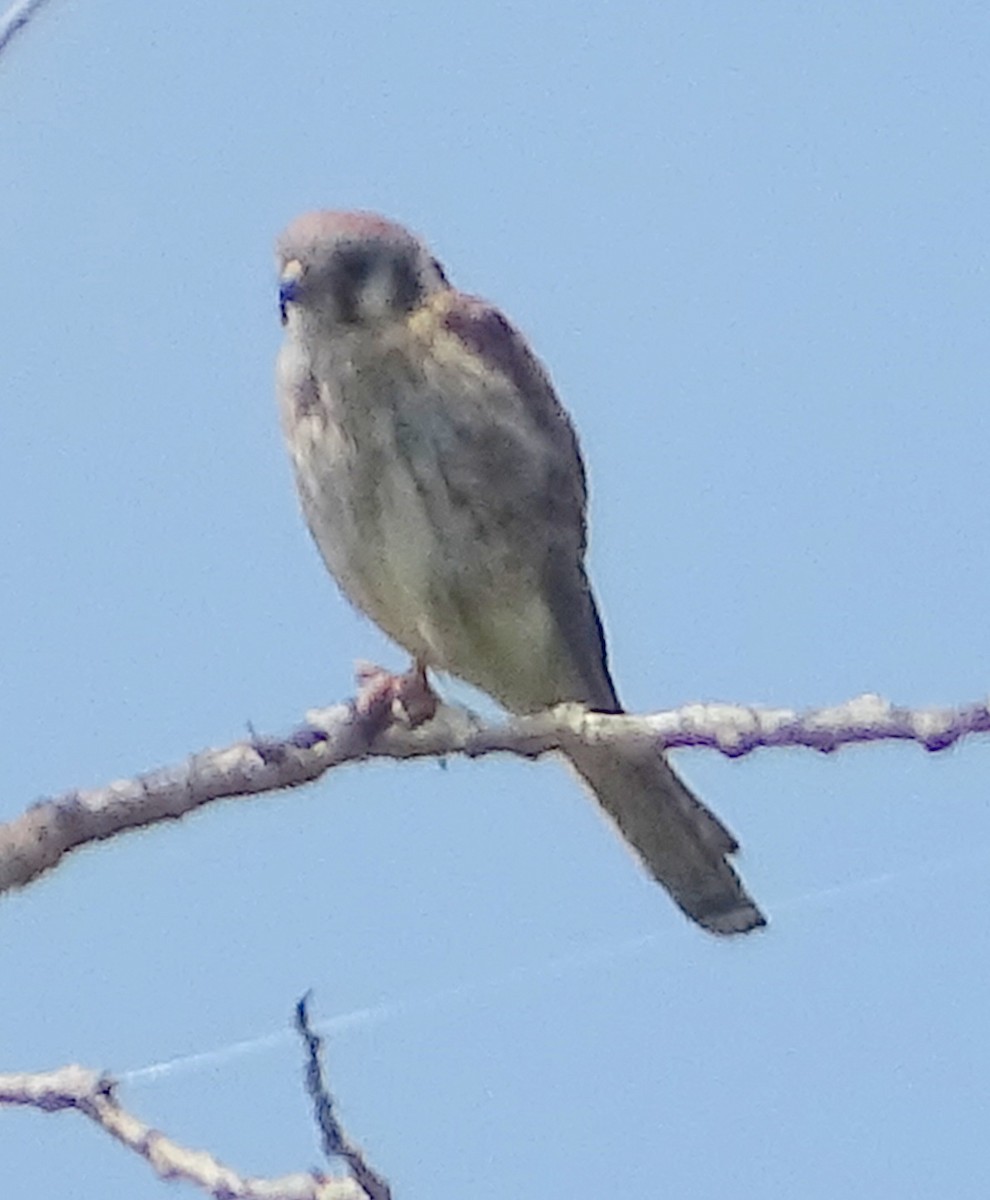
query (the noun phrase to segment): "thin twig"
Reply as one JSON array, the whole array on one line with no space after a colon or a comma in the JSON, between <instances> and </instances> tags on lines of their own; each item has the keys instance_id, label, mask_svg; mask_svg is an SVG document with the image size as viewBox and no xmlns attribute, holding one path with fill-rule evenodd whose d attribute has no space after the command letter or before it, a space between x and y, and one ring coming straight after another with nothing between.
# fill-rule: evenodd
<instances>
[{"instance_id":1,"label":"thin twig","mask_svg":"<svg viewBox=\"0 0 990 1200\"><path fill-rule=\"evenodd\" d=\"M74 1110L88 1117L118 1141L144 1158L162 1180L183 1180L199 1187L207 1194L221 1200L366 1200L363 1192L351 1177L333 1178L317 1173L300 1173L275 1179L241 1176L206 1152L186 1149L122 1108L114 1096L115 1082L105 1075L73 1065L50 1072L0 1075L0 1104L29 1106L48 1113Z\"/></svg>"},{"instance_id":2,"label":"thin twig","mask_svg":"<svg viewBox=\"0 0 990 1200\"><path fill-rule=\"evenodd\" d=\"M308 1006L309 992L296 1005L296 1027L303 1039L306 1050L306 1090L313 1102L315 1119L321 1132L322 1148L328 1159L335 1157L343 1159L357 1182L370 1200L391 1200L391 1192L387 1182L368 1165L360 1148L352 1142L336 1116L333 1099L327 1086L322 1067L322 1039L314 1033L309 1023Z\"/></svg>"},{"instance_id":3,"label":"thin twig","mask_svg":"<svg viewBox=\"0 0 990 1200\"><path fill-rule=\"evenodd\" d=\"M0 16L0 55L4 52L12 38L28 24L46 2L46 0L19 0L19 2L12 4L8 10Z\"/></svg>"}]
</instances>

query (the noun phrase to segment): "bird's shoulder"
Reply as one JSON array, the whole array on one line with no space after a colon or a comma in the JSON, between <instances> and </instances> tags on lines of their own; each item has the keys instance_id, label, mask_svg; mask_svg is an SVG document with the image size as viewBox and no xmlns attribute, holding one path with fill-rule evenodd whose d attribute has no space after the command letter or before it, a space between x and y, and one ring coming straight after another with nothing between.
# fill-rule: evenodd
<instances>
[{"instance_id":1,"label":"bird's shoulder","mask_svg":"<svg viewBox=\"0 0 990 1200\"><path fill-rule=\"evenodd\" d=\"M570 419L556 392L549 373L522 333L498 307L479 297L449 289L434 295L413 318L423 335L432 341L440 362L490 384L506 395L511 394L525 412L527 419L552 441L567 458L581 460L577 437Z\"/></svg>"}]
</instances>

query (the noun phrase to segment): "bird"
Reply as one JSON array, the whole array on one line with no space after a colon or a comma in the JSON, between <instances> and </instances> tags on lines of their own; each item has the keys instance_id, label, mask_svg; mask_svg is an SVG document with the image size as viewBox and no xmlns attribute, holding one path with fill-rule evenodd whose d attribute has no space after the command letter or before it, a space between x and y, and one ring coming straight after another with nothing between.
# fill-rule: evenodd
<instances>
[{"instance_id":1,"label":"bird","mask_svg":"<svg viewBox=\"0 0 990 1200\"><path fill-rule=\"evenodd\" d=\"M281 421L303 514L323 560L345 597L411 656L416 670L450 673L485 692L512 714L530 714L569 702L599 713L623 713L608 665L603 624L585 569L587 484L577 435L546 370L522 334L496 306L456 289L426 243L402 225L372 212L312 211L293 219L276 241L283 341L277 357L276 388ZM739 844L722 822L695 796L659 750L597 743L569 746L565 755L647 871L695 923L714 934L729 935L755 930L766 922L729 861Z\"/></svg>"}]
</instances>

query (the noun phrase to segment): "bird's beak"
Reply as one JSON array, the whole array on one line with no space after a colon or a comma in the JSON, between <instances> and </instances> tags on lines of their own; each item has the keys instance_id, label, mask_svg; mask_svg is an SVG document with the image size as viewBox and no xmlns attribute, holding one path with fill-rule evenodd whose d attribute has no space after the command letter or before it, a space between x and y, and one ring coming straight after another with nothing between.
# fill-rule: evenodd
<instances>
[{"instance_id":1,"label":"bird's beak","mask_svg":"<svg viewBox=\"0 0 990 1200\"><path fill-rule=\"evenodd\" d=\"M287 304L295 301L298 297L301 277L304 270L298 260L293 259L286 264L280 277L279 294L279 305L281 321L284 326L287 319Z\"/></svg>"}]
</instances>

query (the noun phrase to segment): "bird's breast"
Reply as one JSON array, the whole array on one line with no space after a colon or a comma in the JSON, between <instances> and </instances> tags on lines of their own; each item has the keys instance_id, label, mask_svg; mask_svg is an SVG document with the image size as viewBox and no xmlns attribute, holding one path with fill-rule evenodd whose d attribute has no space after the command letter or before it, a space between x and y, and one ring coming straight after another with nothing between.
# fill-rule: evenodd
<instances>
[{"instance_id":1,"label":"bird's breast","mask_svg":"<svg viewBox=\"0 0 990 1200\"><path fill-rule=\"evenodd\" d=\"M465 416L480 409L486 396L472 392L473 380L426 381L409 356L379 351L365 360L354 354L316 363L310 374L311 388L283 417L305 515L325 562L348 598L409 652L433 666L461 676L517 710L540 706L561 691L547 675L560 632L541 581L548 550L544 543L542 514L515 500L510 457L502 474L494 468L490 432Z\"/></svg>"}]
</instances>

